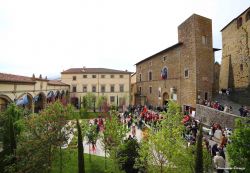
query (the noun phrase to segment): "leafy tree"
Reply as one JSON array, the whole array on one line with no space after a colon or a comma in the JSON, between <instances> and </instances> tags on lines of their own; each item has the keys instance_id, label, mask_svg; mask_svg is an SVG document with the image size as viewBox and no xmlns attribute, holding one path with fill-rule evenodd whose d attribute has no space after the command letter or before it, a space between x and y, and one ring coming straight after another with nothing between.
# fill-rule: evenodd
<instances>
[{"instance_id":1,"label":"leafy tree","mask_svg":"<svg viewBox=\"0 0 250 173\"><path fill-rule=\"evenodd\" d=\"M97 129L97 125L95 123L94 125L90 125L89 127L86 135L89 146L89 159L91 162L91 156L90 152L91 144L92 146L95 145L99 136Z\"/></svg>"},{"instance_id":2,"label":"leafy tree","mask_svg":"<svg viewBox=\"0 0 250 173\"><path fill-rule=\"evenodd\" d=\"M8 165L10 165L15 164L16 160L16 150L17 146L18 138L17 138L21 131L23 127L23 123L22 119L24 114L24 111L13 103L9 105L7 109L3 112L1 113L0 118L0 123L1 129L0 133L2 137L3 143L3 150L0 154L0 172L4 172L4 168Z\"/></svg>"},{"instance_id":3,"label":"leafy tree","mask_svg":"<svg viewBox=\"0 0 250 173\"><path fill-rule=\"evenodd\" d=\"M139 154L138 152L139 148L139 144L137 140L135 139L128 139L124 141L124 144L120 145L118 149L117 158L119 165L120 169L125 171L127 173L137 173L139 169L134 167L136 158L138 158Z\"/></svg>"},{"instance_id":4,"label":"leafy tree","mask_svg":"<svg viewBox=\"0 0 250 173\"><path fill-rule=\"evenodd\" d=\"M109 155L111 159L115 162L119 146L121 145L126 135L127 131L126 127L119 121L118 116L116 112L111 112L111 114L107 119L106 117L105 125L105 129L102 136L102 142L105 153L105 169L107 169L106 160L107 153Z\"/></svg>"},{"instance_id":5,"label":"leafy tree","mask_svg":"<svg viewBox=\"0 0 250 173\"><path fill-rule=\"evenodd\" d=\"M181 122L182 117L180 112L180 108L177 104L173 102L169 102L168 112L164 114L165 118L158 127L159 131L150 130L147 140L142 142L139 153L141 155L137 161L138 165L145 168L149 172L172 172L176 173L181 172L193 172L193 166L192 168L193 162L192 149L187 147L186 142L182 137L183 129L183 125Z\"/></svg>"},{"instance_id":6,"label":"leafy tree","mask_svg":"<svg viewBox=\"0 0 250 173\"><path fill-rule=\"evenodd\" d=\"M232 141L227 147L229 158L229 159L231 166L242 167L240 168L245 168L245 172L249 172L250 170L250 149L249 151L250 145L250 118L240 118L235 120L235 128L231 137L230 137Z\"/></svg>"},{"instance_id":7,"label":"leafy tree","mask_svg":"<svg viewBox=\"0 0 250 173\"><path fill-rule=\"evenodd\" d=\"M99 111L102 111L100 112L104 111L105 104L107 103L107 97L105 96L99 96L97 99L97 103L96 104L99 109Z\"/></svg>"},{"instance_id":8,"label":"leafy tree","mask_svg":"<svg viewBox=\"0 0 250 173\"><path fill-rule=\"evenodd\" d=\"M84 97L84 99L83 99L85 103L83 104L85 104L87 109L89 110L93 109L95 113L95 108L96 96L92 93L88 92Z\"/></svg>"},{"instance_id":9,"label":"leafy tree","mask_svg":"<svg viewBox=\"0 0 250 173\"><path fill-rule=\"evenodd\" d=\"M73 110L71 106L65 107L58 101L53 104L49 105L48 107L38 114L31 115L25 119L25 128L22 132L19 137L19 142L17 146L17 151L16 153L18 162L14 167L20 172L32 173L35 172L40 173L50 171L53 155L57 152L60 147L60 171L62 171L63 164L62 160L61 147L62 145L66 144L69 137L69 134L72 129L68 124L67 117L73 113Z\"/></svg>"}]
</instances>

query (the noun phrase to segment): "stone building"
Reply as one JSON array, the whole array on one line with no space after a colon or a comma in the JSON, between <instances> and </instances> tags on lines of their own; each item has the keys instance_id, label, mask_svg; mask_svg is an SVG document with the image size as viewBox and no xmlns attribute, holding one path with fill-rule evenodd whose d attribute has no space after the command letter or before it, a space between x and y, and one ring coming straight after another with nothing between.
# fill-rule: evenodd
<instances>
[{"instance_id":1,"label":"stone building","mask_svg":"<svg viewBox=\"0 0 250 173\"><path fill-rule=\"evenodd\" d=\"M57 80L48 80L40 75L37 79L33 74L33 77L29 77L4 73L0 73L0 111L5 110L8 104L14 102L19 105L24 107L32 112L39 112L41 109L45 108L47 103L60 99L63 103L67 104L67 96L69 92L69 85L68 85Z\"/></svg>"},{"instance_id":2,"label":"stone building","mask_svg":"<svg viewBox=\"0 0 250 173\"><path fill-rule=\"evenodd\" d=\"M70 95L72 103L77 106L81 101L82 97L89 92L93 93L97 97L102 96L106 96L109 105L110 104L120 106L129 105L130 101L130 89L131 72L111 69L101 68L82 68L71 68L62 72L61 73L61 81L69 85L70 85Z\"/></svg>"},{"instance_id":3,"label":"stone building","mask_svg":"<svg viewBox=\"0 0 250 173\"><path fill-rule=\"evenodd\" d=\"M222 56L222 61L220 75L220 89L224 89L231 88L238 90L243 90L249 86L250 86L250 57L249 53L250 41L250 7L244 11L230 22L221 30L222 34L222 43L223 47Z\"/></svg>"},{"instance_id":4,"label":"stone building","mask_svg":"<svg viewBox=\"0 0 250 173\"><path fill-rule=\"evenodd\" d=\"M217 62L215 62L214 67L214 78L213 89L213 93L214 95L218 94L219 90L220 90L219 83L220 75L220 71L221 65Z\"/></svg>"},{"instance_id":5,"label":"stone building","mask_svg":"<svg viewBox=\"0 0 250 173\"><path fill-rule=\"evenodd\" d=\"M212 20L207 18L194 14L186 20L180 25L178 27L178 43L136 63L136 74L137 92L136 94L138 98L137 104L140 104L143 100L147 104L155 106L161 106L166 104L170 100L175 100L186 109L190 107L196 108L195 107L199 99L211 99L214 74L214 53L212 52L218 50L212 48Z\"/></svg>"}]
</instances>

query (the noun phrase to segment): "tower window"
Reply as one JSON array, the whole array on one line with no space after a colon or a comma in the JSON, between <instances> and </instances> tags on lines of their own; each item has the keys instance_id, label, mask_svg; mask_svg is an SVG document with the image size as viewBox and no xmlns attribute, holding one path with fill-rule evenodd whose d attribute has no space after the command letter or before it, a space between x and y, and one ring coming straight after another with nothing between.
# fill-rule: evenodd
<instances>
[{"instance_id":1,"label":"tower window","mask_svg":"<svg viewBox=\"0 0 250 173\"><path fill-rule=\"evenodd\" d=\"M153 80L152 79L152 71L149 71L148 76L149 74L149 81Z\"/></svg>"},{"instance_id":2,"label":"tower window","mask_svg":"<svg viewBox=\"0 0 250 173\"><path fill-rule=\"evenodd\" d=\"M240 70L243 71L243 64L240 64Z\"/></svg>"},{"instance_id":3,"label":"tower window","mask_svg":"<svg viewBox=\"0 0 250 173\"><path fill-rule=\"evenodd\" d=\"M189 71L190 70L186 69L184 71L184 76L185 78L189 78Z\"/></svg>"},{"instance_id":4,"label":"tower window","mask_svg":"<svg viewBox=\"0 0 250 173\"><path fill-rule=\"evenodd\" d=\"M203 45L207 45L208 43L208 37L204 35L202 37L202 43Z\"/></svg>"},{"instance_id":5,"label":"tower window","mask_svg":"<svg viewBox=\"0 0 250 173\"><path fill-rule=\"evenodd\" d=\"M141 83L142 79L142 74L140 72L139 76L139 80Z\"/></svg>"},{"instance_id":6,"label":"tower window","mask_svg":"<svg viewBox=\"0 0 250 173\"><path fill-rule=\"evenodd\" d=\"M242 25L242 17L241 17L237 19L237 28L240 28Z\"/></svg>"},{"instance_id":7,"label":"tower window","mask_svg":"<svg viewBox=\"0 0 250 173\"><path fill-rule=\"evenodd\" d=\"M149 93L152 94L152 86L150 86L149 89Z\"/></svg>"}]
</instances>

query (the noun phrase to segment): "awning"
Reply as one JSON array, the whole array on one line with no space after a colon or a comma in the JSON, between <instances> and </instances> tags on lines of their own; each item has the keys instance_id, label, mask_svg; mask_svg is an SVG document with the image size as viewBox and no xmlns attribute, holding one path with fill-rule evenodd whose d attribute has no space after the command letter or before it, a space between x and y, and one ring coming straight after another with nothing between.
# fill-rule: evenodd
<instances>
[{"instance_id":1,"label":"awning","mask_svg":"<svg viewBox=\"0 0 250 173\"><path fill-rule=\"evenodd\" d=\"M16 101L16 105L19 105L17 106L21 105L25 105L29 104L28 96L26 95L25 95Z\"/></svg>"},{"instance_id":2,"label":"awning","mask_svg":"<svg viewBox=\"0 0 250 173\"><path fill-rule=\"evenodd\" d=\"M33 99L34 102L37 102L39 98L39 95L36 95Z\"/></svg>"},{"instance_id":3,"label":"awning","mask_svg":"<svg viewBox=\"0 0 250 173\"><path fill-rule=\"evenodd\" d=\"M47 96L47 98L50 98L54 96L54 95L53 91L50 91Z\"/></svg>"}]
</instances>

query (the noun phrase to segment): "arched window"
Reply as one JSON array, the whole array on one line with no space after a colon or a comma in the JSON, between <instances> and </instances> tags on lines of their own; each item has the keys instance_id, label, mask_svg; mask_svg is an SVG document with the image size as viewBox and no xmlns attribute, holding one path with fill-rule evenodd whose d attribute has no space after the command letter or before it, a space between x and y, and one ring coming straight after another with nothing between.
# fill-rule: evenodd
<instances>
[{"instance_id":1,"label":"arched window","mask_svg":"<svg viewBox=\"0 0 250 173\"><path fill-rule=\"evenodd\" d=\"M241 17L237 19L237 28L240 28L242 25L242 17Z\"/></svg>"},{"instance_id":2,"label":"arched window","mask_svg":"<svg viewBox=\"0 0 250 173\"><path fill-rule=\"evenodd\" d=\"M148 80L151 81L152 79L152 71L149 71L148 74Z\"/></svg>"},{"instance_id":3,"label":"arched window","mask_svg":"<svg viewBox=\"0 0 250 173\"><path fill-rule=\"evenodd\" d=\"M142 74L140 72L139 76L139 80L141 83L142 79Z\"/></svg>"},{"instance_id":4,"label":"arched window","mask_svg":"<svg viewBox=\"0 0 250 173\"><path fill-rule=\"evenodd\" d=\"M249 19L250 21L250 12L249 10L246 14L246 23Z\"/></svg>"}]
</instances>

